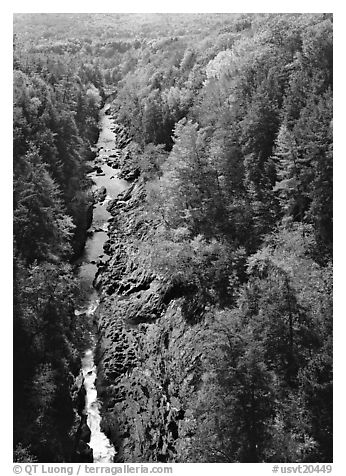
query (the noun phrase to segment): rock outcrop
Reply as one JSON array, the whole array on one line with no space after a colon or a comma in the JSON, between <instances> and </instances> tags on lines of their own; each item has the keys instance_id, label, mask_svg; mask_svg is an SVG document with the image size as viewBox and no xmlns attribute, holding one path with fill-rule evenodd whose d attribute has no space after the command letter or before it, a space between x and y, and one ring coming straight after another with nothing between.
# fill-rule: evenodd
<instances>
[{"instance_id":1,"label":"rock outcrop","mask_svg":"<svg viewBox=\"0 0 346 476\"><path fill-rule=\"evenodd\" d=\"M93 195L94 201L95 203L104 201L107 195L107 191L105 186L103 186L98 189L94 191Z\"/></svg>"},{"instance_id":2,"label":"rock outcrop","mask_svg":"<svg viewBox=\"0 0 346 476\"><path fill-rule=\"evenodd\" d=\"M107 206L112 216L109 223L108 240L103 249L110 259L99 266L94 284L100 293L100 304L97 312L99 325L100 337L97 353L98 367L98 394L103 402L102 417L103 430L115 446L118 462L190 462L189 445L195 429L194 410L196 394L200 386L203 372L203 358L200 342L200 333L205 331L204 324L191 325L182 317L180 293L175 293L145 266L145 257L137 256L138 240L144 240L153 223L148 223L143 217L143 203L145 195L145 184L138 178L130 187Z\"/></svg>"},{"instance_id":3,"label":"rock outcrop","mask_svg":"<svg viewBox=\"0 0 346 476\"><path fill-rule=\"evenodd\" d=\"M83 383L83 379L80 379L79 388L76 393L75 400L75 405L78 416L79 423L78 428L75 435L75 443L74 450L72 456L72 462L93 462L93 451L88 444L90 442L91 434L90 428L87 424L87 416L85 412L85 404L86 392Z\"/></svg>"},{"instance_id":4,"label":"rock outcrop","mask_svg":"<svg viewBox=\"0 0 346 476\"><path fill-rule=\"evenodd\" d=\"M131 140L126 129L122 125L118 124L114 124L113 128L112 126L112 131L113 131L116 137L115 143L116 147L117 148L121 149L123 148L131 142Z\"/></svg>"}]
</instances>

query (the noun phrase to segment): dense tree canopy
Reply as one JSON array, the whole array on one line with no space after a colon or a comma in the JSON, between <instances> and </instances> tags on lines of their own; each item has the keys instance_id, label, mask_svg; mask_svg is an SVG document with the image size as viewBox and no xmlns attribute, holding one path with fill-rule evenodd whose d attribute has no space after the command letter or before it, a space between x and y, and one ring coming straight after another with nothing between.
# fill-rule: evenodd
<instances>
[{"instance_id":1,"label":"dense tree canopy","mask_svg":"<svg viewBox=\"0 0 346 476\"><path fill-rule=\"evenodd\" d=\"M172 283L184 297L183 312L189 323L212 320L210 332L205 338L206 345L210 345L209 360L204 363L209 376L199 393L196 415L197 432L191 447L193 461L327 461L332 459L331 324L332 162L332 22L331 15L256 15L232 22L228 34L217 33L217 47L203 40L185 45L185 37L165 46L173 52L179 51L180 62L156 61L157 53L146 56L118 84L119 91L114 103L119 118L129 129L134 140L144 149L148 143L162 142L169 153L156 176L147 183L147 216L158 223L146 241L138 244L139 256L150 257L145 262L153 271ZM215 343L222 337L226 341L215 351ZM132 122L133 114L143 122ZM151 70L154 63L156 67L154 79Z\"/></svg>"},{"instance_id":2,"label":"dense tree canopy","mask_svg":"<svg viewBox=\"0 0 346 476\"><path fill-rule=\"evenodd\" d=\"M88 78L84 84L77 76L77 65L64 65L49 55L45 57L31 55L15 41L14 64L14 266L15 273L14 290L14 430L15 458L19 461L65 461L70 459L72 441L70 433L74 418L71 390L78 367L85 334L85 327L74 314L78 292L78 283L69 263L84 245L88 226L87 210L91 205L85 162L90 156L90 146L97 136L98 113L101 101L100 91Z\"/></svg>"}]
</instances>

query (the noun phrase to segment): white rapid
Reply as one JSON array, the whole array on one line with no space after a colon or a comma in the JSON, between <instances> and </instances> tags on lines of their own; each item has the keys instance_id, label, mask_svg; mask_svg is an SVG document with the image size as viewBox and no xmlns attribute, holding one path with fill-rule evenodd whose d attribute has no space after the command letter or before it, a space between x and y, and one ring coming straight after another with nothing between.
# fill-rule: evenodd
<instances>
[{"instance_id":1,"label":"white rapid","mask_svg":"<svg viewBox=\"0 0 346 476\"><path fill-rule=\"evenodd\" d=\"M108 463L113 462L116 453L114 448L107 437L101 430L100 425L101 421L100 408L100 404L97 397L97 391L95 385L97 374L96 367L94 363L93 351L90 349L86 351L82 361L82 372L84 379L84 385L86 392L86 404L85 408L87 415L87 424L91 431L91 438L89 444L93 451L93 459L94 463Z\"/></svg>"},{"instance_id":2,"label":"white rapid","mask_svg":"<svg viewBox=\"0 0 346 476\"><path fill-rule=\"evenodd\" d=\"M84 411L87 416L87 424L91 433L90 441L88 444L93 451L93 463L109 463L113 462L116 451L109 440L101 429L101 419L100 408L101 404L98 399L95 383L97 378L97 368L94 362L94 344L90 349L86 350L81 361L81 375L86 394L85 399L85 407ZM86 311L75 311L76 315L82 312L91 320L99 304L98 299L94 298L90 303Z\"/></svg>"}]
</instances>

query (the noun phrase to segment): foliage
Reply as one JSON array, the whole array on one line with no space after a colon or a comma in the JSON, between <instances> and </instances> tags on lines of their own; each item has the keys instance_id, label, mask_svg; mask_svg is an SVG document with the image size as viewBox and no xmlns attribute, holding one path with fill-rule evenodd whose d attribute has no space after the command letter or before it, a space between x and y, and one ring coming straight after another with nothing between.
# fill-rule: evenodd
<instances>
[{"instance_id":1,"label":"foliage","mask_svg":"<svg viewBox=\"0 0 346 476\"><path fill-rule=\"evenodd\" d=\"M41 461L67 461L71 456L71 441L68 433L74 422L74 416L70 390L74 379L73 375L79 372L80 354L86 344L86 331L88 327L85 322L79 322L74 314L75 303L78 297L79 288L78 283L69 266L58 263L34 263L28 267L23 262L15 262L14 340L14 444L30 445L30 452Z\"/></svg>"},{"instance_id":2,"label":"foliage","mask_svg":"<svg viewBox=\"0 0 346 476\"><path fill-rule=\"evenodd\" d=\"M71 391L74 375L79 369L80 353L85 345L87 326L73 313L79 291L78 284L68 263L84 244L88 225L87 211L91 204L85 162L90 156L90 146L98 132L97 124L101 95L90 75L84 85L77 76L76 66L63 65L50 56L32 56L25 48L18 50L17 38L15 42L14 84L14 299L14 459L19 462L42 461L68 461L71 457L72 440L69 433L75 421Z\"/></svg>"},{"instance_id":3,"label":"foliage","mask_svg":"<svg viewBox=\"0 0 346 476\"><path fill-rule=\"evenodd\" d=\"M310 256L313 238L310 232L298 229L291 232L284 230L272 236L270 244L248 259L249 281L241 287L236 308L232 310L214 311L213 320L208 320L208 329L205 339L207 364L204 384L199 393L196 406L197 430L192 452L197 461L231 462L290 461L329 461L332 457L332 407L330 350L331 340L331 318L330 309L332 297L328 283L330 270L317 265ZM214 349L215 341L219 345Z\"/></svg>"}]
</instances>

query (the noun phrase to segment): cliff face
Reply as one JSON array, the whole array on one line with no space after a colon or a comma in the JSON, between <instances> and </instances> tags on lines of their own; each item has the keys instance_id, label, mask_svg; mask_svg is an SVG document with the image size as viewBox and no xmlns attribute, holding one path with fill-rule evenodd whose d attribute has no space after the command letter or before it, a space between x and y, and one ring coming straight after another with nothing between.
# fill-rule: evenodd
<instances>
[{"instance_id":1,"label":"cliff face","mask_svg":"<svg viewBox=\"0 0 346 476\"><path fill-rule=\"evenodd\" d=\"M108 206L112 216L109 227L109 238L104 249L110 257L108 263L101 263L94 284L102 292L98 313L100 336L98 348L98 391L103 404L103 429L116 448L118 461L131 462L177 462L190 461L189 442L195 431L193 411L196 401L196 394L202 384L203 364L201 340L206 324L188 324L183 318L181 312L181 298L172 299L174 294L166 285L146 269L144 257L137 256L136 240L144 239L152 224L145 222L141 215L145 190L144 183L140 179Z\"/></svg>"}]
</instances>

